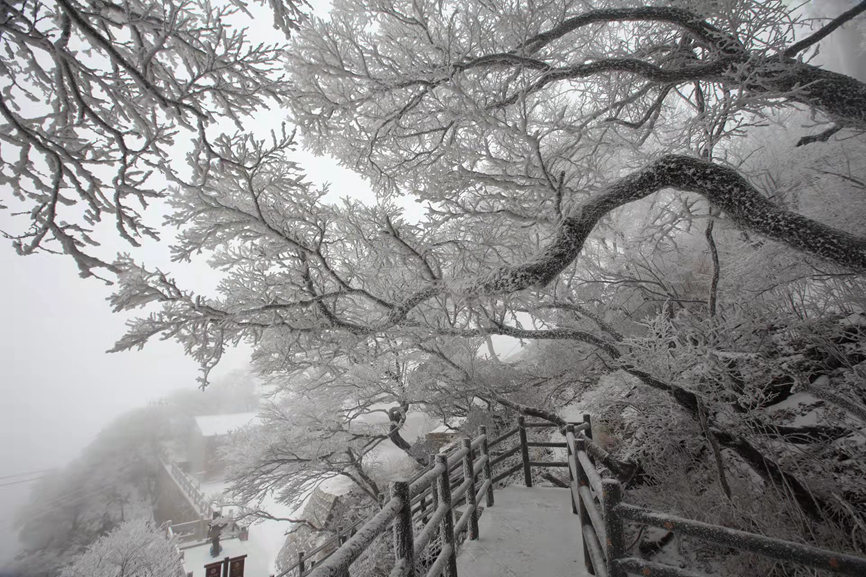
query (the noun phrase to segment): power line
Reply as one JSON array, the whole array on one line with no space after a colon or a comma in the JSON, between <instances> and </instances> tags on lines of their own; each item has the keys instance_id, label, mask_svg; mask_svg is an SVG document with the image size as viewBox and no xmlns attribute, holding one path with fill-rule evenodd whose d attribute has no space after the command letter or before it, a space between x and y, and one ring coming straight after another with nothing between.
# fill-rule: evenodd
<instances>
[{"instance_id":1,"label":"power line","mask_svg":"<svg viewBox=\"0 0 866 577\"><path fill-rule=\"evenodd\" d=\"M65 498L56 499L47 503L40 503L41 507L34 513L25 510L24 518L25 522L43 518L50 515L56 511L58 505L64 504L69 505L83 502L103 492L111 487L111 484L91 489L73 498Z\"/></svg>"},{"instance_id":2,"label":"power line","mask_svg":"<svg viewBox=\"0 0 866 577\"><path fill-rule=\"evenodd\" d=\"M10 479L12 478L29 476L42 473L44 473L54 470L50 468L43 469L30 471L0 476L0 480Z\"/></svg>"},{"instance_id":3,"label":"power line","mask_svg":"<svg viewBox=\"0 0 866 577\"><path fill-rule=\"evenodd\" d=\"M0 483L0 488L5 487L28 483L38 481L47 477L47 475L42 475L26 479L20 479L4 483Z\"/></svg>"},{"instance_id":4,"label":"power line","mask_svg":"<svg viewBox=\"0 0 866 577\"><path fill-rule=\"evenodd\" d=\"M46 501L40 501L39 507L32 511L28 511L28 519L40 518L50 514L61 505L75 504L86 500L92 497L118 487L121 484L103 479L104 483L89 487L83 486L59 493L55 495L50 499Z\"/></svg>"}]
</instances>

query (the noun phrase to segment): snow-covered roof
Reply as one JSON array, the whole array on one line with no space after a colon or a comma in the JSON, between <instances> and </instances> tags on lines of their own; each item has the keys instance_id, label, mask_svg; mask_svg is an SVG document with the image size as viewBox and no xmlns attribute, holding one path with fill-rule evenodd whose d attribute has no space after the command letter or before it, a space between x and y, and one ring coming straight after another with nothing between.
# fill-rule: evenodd
<instances>
[{"instance_id":1,"label":"snow-covered roof","mask_svg":"<svg viewBox=\"0 0 866 577\"><path fill-rule=\"evenodd\" d=\"M254 411L253 412L240 413L213 415L207 415L194 417L196 424L202 435L206 437L226 435L247 425L255 421L257 415Z\"/></svg>"}]
</instances>

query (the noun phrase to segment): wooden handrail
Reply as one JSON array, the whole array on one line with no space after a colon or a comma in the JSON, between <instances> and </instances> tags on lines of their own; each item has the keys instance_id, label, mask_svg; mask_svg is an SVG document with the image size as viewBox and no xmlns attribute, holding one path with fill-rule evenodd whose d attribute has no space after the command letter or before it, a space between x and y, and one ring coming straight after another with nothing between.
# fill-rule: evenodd
<instances>
[{"instance_id":1,"label":"wooden handrail","mask_svg":"<svg viewBox=\"0 0 866 577\"><path fill-rule=\"evenodd\" d=\"M519 463L501 472L493 478L493 483L498 482L507 477L515 473L523 468L523 463Z\"/></svg>"},{"instance_id":2,"label":"wooden handrail","mask_svg":"<svg viewBox=\"0 0 866 577\"><path fill-rule=\"evenodd\" d=\"M517 426L491 441L484 426L477 437L461 439L461 446L431 459L430 465L406 482L392 484L391 497L371 519L355 525L357 532L347 541L330 553L306 574L310 577L345 576L350 566L393 520L395 562L390 577L401 577L412 573L415 559L419 558L436 535L441 536L443 543L438 555L428 569L427 577L456 577L456 536L466 529L471 540L478 537L478 506L483 499L488 507L494 504L494 487L497 482L523 469L524 482L532 487L531 467L569 467L569 461L529 460L529 448L570 448L569 442L530 440L527 429L557 428L555 423L528 423L520 416ZM335 545L331 540L308 552L296 564L276 577L282 577L299 568L304 577L305 559ZM520 462L502 471L494 471L494 467L517 453L521 454ZM498 445L516 435L519 442L498 454L491 453L491 447ZM455 520L455 508L463 502L466 506ZM583 423L574 425L572 432L585 429L589 425ZM407 548L411 542L411 553Z\"/></svg>"},{"instance_id":3,"label":"wooden handrail","mask_svg":"<svg viewBox=\"0 0 866 577\"><path fill-rule=\"evenodd\" d=\"M845 575L860 576L866 574L866 558L832 551L808 545L770 537L717 525L713 525L623 503L616 506L616 514L621 518L652 526L659 527L693 537L711 543L719 544L754 553L777 560L794 562L811 567Z\"/></svg>"},{"instance_id":4,"label":"wooden handrail","mask_svg":"<svg viewBox=\"0 0 866 577\"><path fill-rule=\"evenodd\" d=\"M590 574L608 577L625 577L627 573L655 575L662 577L686 577L694 573L676 567L626 555L623 539L624 521L630 521L683 534L711 543L754 553L777 560L797 563L813 568L851 576L866 575L866 558L692 520L628 504L622 502L622 485L614 479L602 479L592 461L592 454L608 455L588 438L591 428L590 419L584 416L584 435L576 436L577 427L570 425L565 429L573 510L580 515L584 559ZM602 511L596 504L600 497Z\"/></svg>"},{"instance_id":5,"label":"wooden handrail","mask_svg":"<svg viewBox=\"0 0 866 577\"><path fill-rule=\"evenodd\" d=\"M448 508L441 504L434 510L428 521L415 538L415 556L419 557L424 549L429 543L438 531L438 527L443 520L445 515L452 513Z\"/></svg>"},{"instance_id":6,"label":"wooden handrail","mask_svg":"<svg viewBox=\"0 0 866 577\"><path fill-rule=\"evenodd\" d=\"M505 440L518 433L519 430L518 427L513 427L515 428L510 429L498 437L489 442L488 447L493 447L497 445Z\"/></svg>"},{"instance_id":7,"label":"wooden handrail","mask_svg":"<svg viewBox=\"0 0 866 577\"><path fill-rule=\"evenodd\" d=\"M582 526L583 539L587 549L586 554L590 556L586 562L590 563L595 570L596 577L607 577L608 574L602 549L597 535L591 526L587 525Z\"/></svg>"},{"instance_id":8,"label":"wooden handrail","mask_svg":"<svg viewBox=\"0 0 866 577\"><path fill-rule=\"evenodd\" d=\"M577 458L584 470L589 484L595 492L599 494L602 493L602 479L595 467L590 460L586 452L580 448L581 440L578 440L578 445Z\"/></svg>"},{"instance_id":9,"label":"wooden handrail","mask_svg":"<svg viewBox=\"0 0 866 577\"><path fill-rule=\"evenodd\" d=\"M491 463L486 430L474 439L463 439L461 448L435 456L435 461L430 467L414 476L411 481L393 485L391 498L374 517L364 523L354 536L323 560L309 573L310 577L319 577L344 575L349 567L394 518L403 525L400 530L395 529L395 547L401 548L390 577L397 577L410 573L415 559L429 543L434 535L441 531L445 542L441 554L457 555L453 535L468 527L471 538L478 538L477 501L480 494L493 490L489 469ZM455 527L452 508L461 501L466 501L468 506ZM429 493L434 504L431 514L421 504ZM475 489L475 478L483 473L487 476L479 492ZM304 570L303 560L278 575L283 577L295 569ZM451 563L447 561L434 562L433 566L443 567L448 575ZM413 532L413 526L418 520L422 525L416 537ZM411 554L405 550L407 541L413 543ZM324 544L306 556L323 549L330 544ZM446 534L451 531L452 539L450 546ZM475 459L475 449L481 450L481 455ZM451 495L452 484L459 484ZM443 491L447 492L447 500L443 498Z\"/></svg>"},{"instance_id":10,"label":"wooden handrail","mask_svg":"<svg viewBox=\"0 0 866 577\"><path fill-rule=\"evenodd\" d=\"M585 485L578 488L579 495L584 506L592 528L594 532L598 537L599 541L603 543L607 541L606 528L604 521L593 496L589 488Z\"/></svg>"},{"instance_id":11,"label":"wooden handrail","mask_svg":"<svg viewBox=\"0 0 866 577\"><path fill-rule=\"evenodd\" d=\"M383 505L382 509L366 522L362 528L330 556L314 568L310 575L312 577L340 577L349 567L372 542L377 537L386 529L388 525L397 515L403 505L402 499L392 498Z\"/></svg>"},{"instance_id":12,"label":"wooden handrail","mask_svg":"<svg viewBox=\"0 0 866 577\"><path fill-rule=\"evenodd\" d=\"M498 464L510 456L514 455L516 453L521 450L521 446L517 445L506 451L495 456L491 462L491 465L496 465Z\"/></svg>"}]
</instances>

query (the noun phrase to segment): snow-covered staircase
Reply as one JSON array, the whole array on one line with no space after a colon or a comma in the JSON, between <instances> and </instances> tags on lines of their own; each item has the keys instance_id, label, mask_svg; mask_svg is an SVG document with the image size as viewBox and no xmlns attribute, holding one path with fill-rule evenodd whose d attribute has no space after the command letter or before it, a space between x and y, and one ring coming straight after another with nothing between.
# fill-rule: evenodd
<instances>
[{"instance_id":1,"label":"snow-covered staircase","mask_svg":"<svg viewBox=\"0 0 866 577\"><path fill-rule=\"evenodd\" d=\"M479 539L464 542L457 557L457 572L460 577L523 577L527 576L552 577L582 577L590 574L585 571L582 554L580 518L572 513L569 490L557 488L532 488L509 486L495 492L495 507L485 508L479 522Z\"/></svg>"}]
</instances>

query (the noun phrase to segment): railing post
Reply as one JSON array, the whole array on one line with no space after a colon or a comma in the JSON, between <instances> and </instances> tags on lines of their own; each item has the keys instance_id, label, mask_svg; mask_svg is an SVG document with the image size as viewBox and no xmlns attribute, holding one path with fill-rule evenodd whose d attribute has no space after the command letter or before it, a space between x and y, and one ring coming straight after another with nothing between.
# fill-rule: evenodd
<instances>
[{"instance_id":1,"label":"railing post","mask_svg":"<svg viewBox=\"0 0 866 577\"><path fill-rule=\"evenodd\" d=\"M444 545L450 547L450 553L448 562L445 568L445 577L457 577L456 554L456 546L454 532L454 522L452 512L451 494L450 485L450 476L448 468L448 460L447 455L438 454L436 458L437 465L441 465L444 468L438 480L438 486L439 500L448 512L444 515L442 523L442 539Z\"/></svg>"},{"instance_id":2,"label":"railing post","mask_svg":"<svg viewBox=\"0 0 866 577\"><path fill-rule=\"evenodd\" d=\"M426 524L429 518L427 512L426 492L422 492L420 496L419 507L419 515L422 521L422 523Z\"/></svg>"},{"instance_id":3,"label":"railing post","mask_svg":"<svg viewBox=\"0 0 866 577\"><path fill-rule=\"evenodd\" d=\"M464 480L468 485L466 493L466 500L467 506L470 512L469 525L469 540L477 540L479 535L477 506L475 490L474 473L474 457L470 439L465 437L462 441L463 446L466 450L466 454L463 459Z\"/></svg>"},{"instance_id":4,"label":"railing post","mask_svg":"<svg viewBox=\"0 0 866 577\"><path fill-rule=\"evenodd\" d=\"M589 439L593 439L591 415L589 414L583 414L583 422L588 425L584 431L585 436Z\"/></svg>"},{"instance_id":5,"label":"railing post","mask_svg":"<svg viewBox=\"0 0 866 577\"><path fill-rule=\"evenodd\" d=\"M586 542L583 536L583 526L591 525L591 521L586 510L586 505L580 497L580 487L585 487L589 488L589 484L587 476L578 457L578 452L585 452L586 448L586 439L582 437L579 438L575 437L575 451L573 456L575 464L575 469L577 476L575 480L578 489L577 510L579 517L581 528L581 538L583 553L584 564L587 571L592 575L596 574Z\"/></svg>"},{"instance_id":6,"label":"railing post","mask_svg":"<svg viewBox=\"0 0 866 577\"><path fill-rule=\"evenodd\" d=\"M618 481L611 479L604 479L602 483L602 501L607 539L605 545L609 577L625 577L625 572L619 569L617 562L623 555L624 551L623 522L617 509L622 500L622 486Z\"/></svg>"},{"instance_id":7,"label":"railing post","mask_svg":"<svg viewBox=\"0 0 866 577\"><path fill-rule=\"evenodd\" d=\"M401 564L405 568L401 574L405 576L414 574L414 544L410 494L408 482L397 481L392 483L390 489L391 499L398 499L401 503L400 509L393 523L394 548L395 552L396 564Z\"/></svg>"},{"instance_id":8,"label":"railing post","mask_svg":"<svg viewBox=\"0 0 866 577\"><path fill-rule=\"evenodd\" d=\"M524 479L526 487L532 487L532 482L528 446L527 435L525 423L525 418L519 415L518 420L519 439L521 447L521 452L523 464Z\"/></svg>"},{"instance_id":9,"label":"railing post","mask_svg":"<svg viewBox=\"0 0 866 577\"><path fill-rule=\"evenodd\" d=\"M298 577L303 577L305 570L305 555L304 551L299 551L297 555L298 555Z\"/></svg>"},{"instance_id":10,"label":"railing post","mask_svg":"<svg viewBox=\"0 0 866 577\"><path fill-rule=\"evenodd\" d=\"M572 422L566 425L566 442L567 460L570 466L568 468L570 486L579 487L574 472L579 470L580 465L576 457L572 450L572 444L568 441L570 433L571 438L575 438L575 426ZM575 515L579 512L578 508L579 494L577 501L575 500L574 491L571 495L572 511Z\"/></svg>"},{"instance_id":11,"label":"railing post","mask_svg":"<svg viewBox=\"0 0 866 577\"><path fill-rule=\"evenodd\" d=\"M483 439L481 445L481 455L486 459L483 468L484 480L489 482L488 488L486 492L486 506L490 507L494 506L493 478L491 469L490 460L491 459L489 450L487 432L487 427L482 425L480 429Z\"/></svg>"},{"instance_id":12,"label":"railing post","mask_svg":"<svg viewBox=\"0 0 866 577\"><path fill-rule=\"evenodd\" d=\"M437 488L435 483L433 483L430 488L431 494L431 506L433 514L435 514L439 507L439 501ZM437 458L435 453L431 455L429 461L433 464L434 468L436 466ZM439 529L437 528L434 534L435 537L438 537L439 533Z\"/></svg>"}]
</instances>

